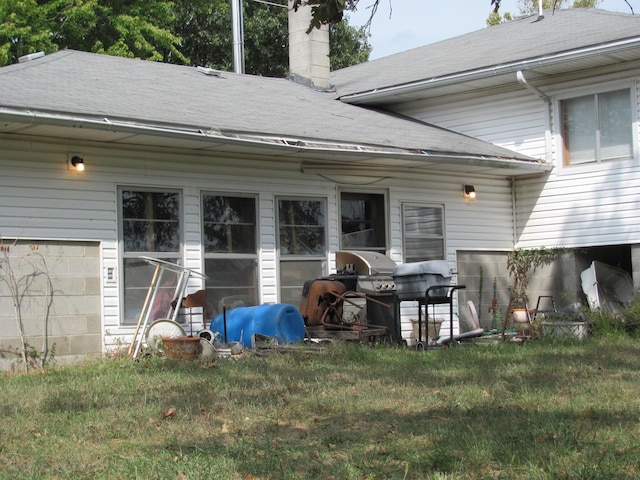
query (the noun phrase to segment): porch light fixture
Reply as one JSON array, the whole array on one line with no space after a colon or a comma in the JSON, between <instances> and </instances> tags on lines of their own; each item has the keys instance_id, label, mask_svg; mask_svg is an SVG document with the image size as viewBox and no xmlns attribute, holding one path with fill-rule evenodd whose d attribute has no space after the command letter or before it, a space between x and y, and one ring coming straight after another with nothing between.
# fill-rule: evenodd
<instances>
[{"instance_id":1,"label":"porch light fixture","mask_svg":"<svg viewBox=\"0 0 640 480\"><path fill-rule=\"evenodd\" d=\"M75 169L76 171L81 172L85 170L85 166L84 159L76 155L75 155L71 157L70 162L71 167Z\"/></svg>"},{"instance_id":2,"label":"porch light fixture","mask_svg":"<svg viewBox=\"0 0 640 480\"><path fill-rule=\"evenodd\" d=\"M463 196L465 200L469 200L471 201L475 200L477 195L476 194L475 187L472 185L464 185L463 188Z\"/></svg>"}]
</instances>

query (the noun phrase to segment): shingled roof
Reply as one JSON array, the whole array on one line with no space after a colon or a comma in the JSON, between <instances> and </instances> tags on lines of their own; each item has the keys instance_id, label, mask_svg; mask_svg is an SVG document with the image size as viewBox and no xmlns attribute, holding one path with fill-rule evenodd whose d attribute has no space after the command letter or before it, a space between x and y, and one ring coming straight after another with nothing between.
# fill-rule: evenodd
<instances>
[{"instance_id":1,"label":"shingled roof","mask_svg":"<svg viewBox=\"0 0 640 480\"><path fill-rule=\"evenodd\" d=\"M383 92L394 87L398 90L416 83L424 90L446 83L463 82L473 79L494 77L505 74L511 74L511 82L515 79L514 73L518 70L530 70L555 63L557 72L557 65L564 63L569 68L585 68L585 64L570 66L566 63L578 57L583 61L591 49L599 48L590 55L591 61L603 64L624 61L621 51L627 50L631 51L629 59L634 60L640 58L640 15L617 13L596 9L563 9L544 12L543 18L539 18L538 14L525 16L514 20L442 41L333 72L331 78L339 96L345 100L349 97L368 92ZM605 54L613 50L618 57L608 59Z\"/></svg>"},{"instance_id":2,"label":"shingled roof","mask_svg":"<svg viewBox=\"0 0 640 480\"><path fill-rule=\"evenodd\" d=\"M63 124L70 128L99 129L163 136L187 136L198 141L198 148L215 148L226 141L270 147L272 151L290 148L319 152L341 151L355 156L400 157L416 162L481 163L496 168L520 168L531 171L545 170L544 163L483 141L409 119L346 104L336 99L335 93L318 91L288 80L205 70L196 68L65 50L35 60L0 68L0 118L14 122ZM0 130L25 133L7 122Z\"/></svg>"}]
</instances>

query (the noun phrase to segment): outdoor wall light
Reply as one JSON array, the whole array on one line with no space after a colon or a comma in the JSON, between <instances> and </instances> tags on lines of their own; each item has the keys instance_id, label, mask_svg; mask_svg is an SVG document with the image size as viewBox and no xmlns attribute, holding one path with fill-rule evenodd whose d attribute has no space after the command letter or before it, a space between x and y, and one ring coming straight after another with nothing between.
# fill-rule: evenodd
<instances>
[{"instance_id":1,"label":"outdoor wall light","mask_svg":"<svg viewBox=\"0 0 640 480\"><path fill-rule=\"evenodd\" d=\"M475 187L472 185L464 185L463 190L463 197L467 200L471 200L471 201L475 200L477 195L476 194Z\"/></svg>"},{"instance_id":2,"label":"outdoor wall light","mask_svg":"<svg viewBox=\"0 0 640 480\"><path fill-rule=\"evenodd\" d=\"M85 166L84 159L76 155L75 155L71 157L70 162L71 166L79 172L81 172L85 170Z\"/></svg>"}]
</instances>

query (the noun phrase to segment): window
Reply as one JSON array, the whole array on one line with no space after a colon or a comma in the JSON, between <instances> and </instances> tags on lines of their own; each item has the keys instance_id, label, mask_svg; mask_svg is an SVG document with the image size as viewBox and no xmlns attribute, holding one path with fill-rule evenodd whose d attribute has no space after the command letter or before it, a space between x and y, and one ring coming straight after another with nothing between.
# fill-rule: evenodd
<instances>
[{"instance_id":1,"label":"window","mask_svg":"<svg viewBox=\"0 0 640 480\"><path fill-rule=\"evenodd\" d=\"M564 165L576 165L588 163L598 163L609 160L632 158L633 154L631 99L630 88L619 90L599 93L561 100L560 105L564 151Z\"/></svg>"},{"instance_id":2,"label":"window","mask_svg":"<svg viewBox=\"0 0 640 480\"><path fill-rule=\"evenodd\" d=\"M181 263L181 195L177 192L171 192L128 189L122 189L120 193L120 209L121 255L123 259L123 303L124 314L121 318L124 325L131 325L137 322L146 297L155 267L147 262L138 258L142 256L154 257L174 263ZM157 297L162 299L163 285L167 285L164 290L173 292L173 287L176 283L175 273L165 272L165 278L160 279L160 291Z\"/></svg>"},{"instance_id":3,"label":"window","mask_svg":"<svg viewBox=\"0 0 640 480\"><path fill-rule=\"evenodd\" d=\"M305 281L322 277L325 271L326 257L326 208L324 200L312 199L303 199L281 198L277 202L278 241L280 264L280 301L298 306L302 295L302 288Z\"/></svg>"},{"instance_id":4,"label":"window","mask_svg":"<svg viewBox=\"0 0 640 480\"><path fill-rule=\"evenodd\" d=\"M435 206L412 204L403 204L402 209L402 216L404 235L404 262L407 263L431 260L441 260L446 259L444 240L444 208L441 206Z\"/></svg>"},{"instance_id":5,"label":"window","mask_svg":"<svg viewBox=\"0 0 640 480\"><path fill-rule=\"evenodd\" d=\"M256 198L248 196L232 196L209 194L202 194L203 244L205 260L206 287L208 301L217 308L221 309L221 300L225 298L230 301L239 301L243 303L258 304L257 250L258 240L256 206Z\"/></svg>"},{"instance_id":6,"label":"window","mask_svg":"<svg viewBox=\"0 0 640 480\"><path fill-rule=\"evenodd\" d=\"M386 252L385 198L383 194L341 192L341 248L348 250L370 250L385 254Z\"/></svg>"}]
</instances>

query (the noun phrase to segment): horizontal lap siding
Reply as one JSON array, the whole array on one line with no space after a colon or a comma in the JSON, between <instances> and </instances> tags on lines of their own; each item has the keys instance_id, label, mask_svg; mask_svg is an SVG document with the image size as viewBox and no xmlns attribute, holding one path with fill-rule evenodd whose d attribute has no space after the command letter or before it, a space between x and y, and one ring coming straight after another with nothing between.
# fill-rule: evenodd
<instances>
[{"instance_id":1,"label":"horizontal lap siding","mask_svg":"<svg viewBox=\"0 0 640 480\"><path fill-rule=\"evenodd\" d=\"M4 152L0 159L5 175L0 179L1 225L0 232L4 237L79 239L93 239L101 242L102 268L119 268L118 251L118 219L117 186L179 190L183 194L184 252L187 266L197 270L202 269L200 196L202 192L256 194L258 201L260 247L259 253L261 302L267 303L276 302L278 297L278 258L276 246L275 200L278 196L317 197L327 199L327 238L329 251L339 250L339 194L340 190L388 192L390 256L397 262L402 262L402 238L401 205L406 202L445 205L447 259L454 268L456 263L455 252L460 249L511 249L513 235L510 182L506 180L468 178L458 175L439 175L406 180L386 180L375 186L339 186L316 175L303 175L296 171L282 169L252 169L250 178L246 169L229 167L230 161L209 167L201 164L177 171L174 164L191 165L191 158L159 156L157 160L135 158L136 153L112 151L104 149L82 150L88 170L81 174L67 170L65 153L60 146L51 146L51 152L34 155L18 151ZM102 288L102 312L108 345L120 337L128 338L132 332L132 327L120 327L119 283L104 281ZM474 184L478 193L478 201L466 203L462 197L462 186L466 183ZM189 289L201 288L201 280L193 279ZM335 272L335 263L328 263L328 272Z\"/></svg>"},{"instance_id":2,"label":"horizontal lap siding","mask_svg":"<svg viewBox=\"0 0 640 480\"><path fill-rule=\"evenodd\" d=\"M524 180L519 182L517 191L519 246L524 247L539 245L575 247L637 243L640 241L640 173L636 165L623 167L619 164L612 163L606 168L601 168L589 173L570 175L556 175L545 185L533 180Z\"/></svg>"},{"instance_id":3,"label":"horizontal lap siding","mask_svg":"<svg viewBox=\"0 0 640 480\"><path fill-rule=\"evenodd\" d=\"M569 167L557 166L548 178L518 180L516 184L518 246L525 248L543 245L550 246L581 247L640 243L640 170L639 145L640 132L637 128L635 134L636 150L635 159ZM618 76L591 79L592 84L605 89L608 80L614 80L613 88L620 88ZM635 84L636 97L632 111L638 128L640 124L640 97L638 93L638 80ZM554 156L560 166L562 152L557 152L553 142ZM577 84L557 85L557 90L575 88Z\"/></svg>"},{"instance_id":4,"label":"horizontal lap siding","mask_svg":"<svg viewBox=\"0 0 640 480\"><path fill-rule=\"evenodd\" d=\"M395 109L399 112L426 122L505 147L536 158L544 158L545 154L546 107L545 102L523 90L500 95L487 95L479 99L453 99L448 98L448 102L440 101L436 103L418 103L414 105L403 105Z\"/></svg>"},{"instance_id":5,"label":"horizontal lap siding","mask_svg":"<svg viewBox=\"0 0 640 480\"><path fill-rule=\"evenodd\" d=\"M419 181L407 182L391 189L390 201L391 213L391 258L398 263L402 263L402 238L401 205L405 203L425 203L445 206L445 236L446 258L454 272L453 283L458 282L455 273L457 261L456 252L460 250L510 250L513 246L513 234L511 188L509 180L495 180L440 176ZM413 338L413 325L411 319L418 319L417 302L407 301L401 303L401 324L402 336L406 339ZM438 305L436 309L436 316L447 320L441 327L441 335L446 336L450 334L449 313L449 305ZM462 186L466 183L473 183L478 194L477 201L467 202L462 197ZM459 326L456 317L454 321L454 333L458 333ZM454 295L454 312L458 310L457 295Z\"/></svg>"},{"instance_id":6,"label":"horizontal lap siding","mask_svg":"<svg viewBox=\"0 0 640 480\"><path fill-rule=\"evenodd\" d=\"M114 216L114 205L115 195L112 187L101 182L88 181L78 178L69 179L69 173L65 170L47 170L36 165L23 168L3 162L2 167L4 173L0 178L0 204L2 208L0 219L0 234L4 236L36 239L41 238L80 239L92 240L113 239L116 227Z\"/></svg>"},{"instance_id":7,"label":"horizontal lap siding","mask_svg":"<svg viewBox=\"0 0 640 480\"><path fill-rule=\"evenodd\" d=\"M255 194L258 201L260 289L263 303L275 303L278 297L275 209L275 197L282 196L326 198L329 227L327 233L328 248L334 252L338 247L338 217L335 185L314 175L301 176L299 172L276 167L248 169L234 166L234 160L218 160L216 165L206 166L201 157L193 159L186 156L157 155L158 160L139 158L139 153L95 148L82 149L87 169L81 174L67 170L65 148L57 145L41 146L42 152L35 153L23 148L19 142L9 142L0 157L3 175L0 179L0 236L7 238L44 239L88 239L101 241L101 268L119 268L118 249L118 186L177 190L183 194L183 251L187 267L202 271L200 196L201 192ZM104 282L102 288L102 315L107 344L113 344L119 336L130 336L133 328L120 326L119 282ZM202 288L202 279L191 278L189 290ZM178 172L175 164L184 165Z\"/></svg>"},{"instance_id":8,"label":"horizontal lap siding","mask_svg":"<svg viewBox=\"0 0 640 480\"><path fill-rule=\"evenodd\" d=\"M636 99L633 112L636 123L636 158L628 161L614 161L599 165L559 168L561 153L556 151L553 111L549 112L545 102L526 90L506 92L477 99L461 96L459 100L443 99L400 106L396 110L404 114L538 158L547 158L557 165L549 175L516 180L516 245L523 248L539 246L562 246L573 247L640 243L640 237L640 161L638 157L640 132L640 97L637 77L635 87ZM603 71L596 77L554 85L547 84L542 88L551 97L551 109L555 108L554 94L589 85L601 88L611 81L612 88L620 88L621 74L610 75ZM623 78L633 79L627 71ZM572 90L581 93L589 90Z\"/></svg>"}]
</instances>

